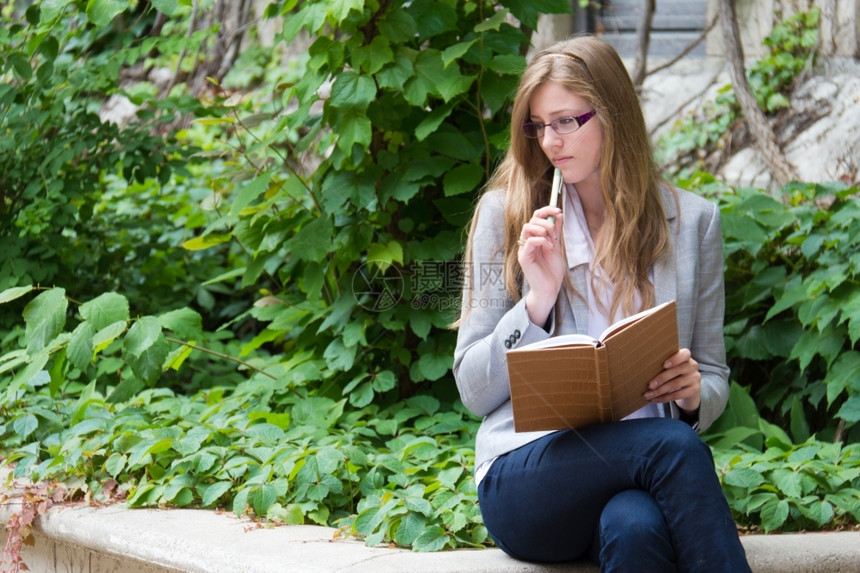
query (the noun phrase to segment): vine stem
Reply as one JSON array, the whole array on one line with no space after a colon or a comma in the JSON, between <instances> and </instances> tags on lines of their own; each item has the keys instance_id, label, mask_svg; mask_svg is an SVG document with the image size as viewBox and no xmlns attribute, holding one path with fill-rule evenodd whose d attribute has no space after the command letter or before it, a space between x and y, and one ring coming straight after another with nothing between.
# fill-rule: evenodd
<instances>
[{"instance_id":1,"label":"vine stem","mask_svg":"<svg viewBox=\"0 0 860 573\"><path fill-rule=\"evenodd\" d=\"M166 341L176 344L198 350L216 357L234 362L256 372L264 375L274 380L278 379L277 377L261 369L256 367L249 363L233 356L213 350L208 348L195 345L195 344L171 337L165 337Z\"/></svg>"}]
</instances>

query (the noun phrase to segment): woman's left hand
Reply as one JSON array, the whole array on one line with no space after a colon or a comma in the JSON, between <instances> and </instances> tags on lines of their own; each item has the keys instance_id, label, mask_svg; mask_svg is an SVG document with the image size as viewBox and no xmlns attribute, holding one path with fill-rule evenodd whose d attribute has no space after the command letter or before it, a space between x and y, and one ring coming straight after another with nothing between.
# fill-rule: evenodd
<instances>
[{"instance_id":1,"label":"woman's left hand","mask_svg":"<svg viewBox=\"0 0 860 573\"><path fill-rule=\"evenodd\" d=\"M643 396L652 402L661 403L675 401L679 408L687 412L695 412L700 406L700 386L702 378L698 368L698 364L692 357L689 349L683 348L664 363L664 370L650 382L649 389Z\"/></svg>"}]
</instances>

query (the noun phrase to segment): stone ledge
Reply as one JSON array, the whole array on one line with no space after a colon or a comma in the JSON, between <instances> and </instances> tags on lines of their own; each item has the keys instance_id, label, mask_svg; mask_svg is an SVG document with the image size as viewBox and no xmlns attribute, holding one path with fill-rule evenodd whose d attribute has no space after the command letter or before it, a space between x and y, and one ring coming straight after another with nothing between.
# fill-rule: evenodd
<instances>
[{"instance_id":1,"label":"stone ledge","mask_svg":"<svg viewBox=\"0 0 860 573\"><path fill-rule=\"evenodd\" d=\"M31 571L46 573L73 571L83 573L271 573L275 571L300 571L304 573L350 573L370 571L374 573L515 573L538 572L595 573L599 570L590 563L551 565L525 563L509 558L497 549L467 549L434 553L421 553L384 547L368 547L354 539L335 539L333 528L314 526L259 527L229 514L203 510L177 509L128 509L120 505L99 508L82 506L53 508L38 520L35 529L37 541L34 547L26 547L23 556ZM742 540L755 573L847 573L860 571L860 534L851 532L744 536ZM11 502L0 508L0 522L5 524L17 507ZM5 543L5 528L0 541Z\"/></svg>"}]
</instances>

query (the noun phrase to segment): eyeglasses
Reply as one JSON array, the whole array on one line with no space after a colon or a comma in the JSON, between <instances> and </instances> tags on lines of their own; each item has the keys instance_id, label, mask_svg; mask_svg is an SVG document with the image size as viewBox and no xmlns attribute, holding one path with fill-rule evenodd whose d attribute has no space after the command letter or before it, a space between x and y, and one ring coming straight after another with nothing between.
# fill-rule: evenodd
<instances>
[{"instance_id":1,"label":"eyeglasses","mask_svg":"<svg viewBox=\"0 0 860 573\"><path fill-rule=\"evenodd\" d=\"M529 138L539 138L543 136L545 127L548 126L552 128L555 133L560 135L573 133L593 117L597 114L595 109L578 116L571 116L558 118L547 124L543 124L538 122L527 122L523 123L522 128L524 135Z\"/></svg>"}]
</instances>

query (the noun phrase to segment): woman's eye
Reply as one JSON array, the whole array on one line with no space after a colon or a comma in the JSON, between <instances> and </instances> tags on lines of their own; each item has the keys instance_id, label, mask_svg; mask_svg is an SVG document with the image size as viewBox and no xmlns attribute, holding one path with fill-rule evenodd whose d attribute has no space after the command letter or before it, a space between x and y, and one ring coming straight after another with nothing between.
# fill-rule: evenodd
<instances>
[{"instance_id":1,"label":"woman's eye","mask_svg":"<svg viewBox=\"0 0 860 573\"><path fill-rule=\"evenodd\" d=\"M560 118L555 121L561 126L568 125L572 123L575 123L575 119L572 117L567 117L563 118Z\"/></svg>"}]
</instances>

